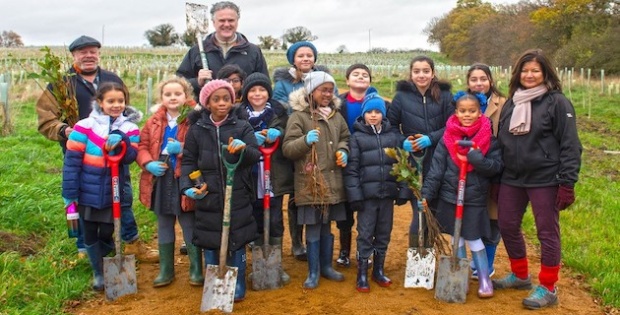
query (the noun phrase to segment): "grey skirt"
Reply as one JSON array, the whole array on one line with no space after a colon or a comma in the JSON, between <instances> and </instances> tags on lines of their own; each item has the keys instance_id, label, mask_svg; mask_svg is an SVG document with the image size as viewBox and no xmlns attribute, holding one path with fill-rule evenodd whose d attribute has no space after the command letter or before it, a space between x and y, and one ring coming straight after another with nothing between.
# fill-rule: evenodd
<instances>
[{"instance_id":1,"label":"grey skirt","mask_svg":"<svg viewBox=\"0 0 620 315\"><path fill-rule=\"evenodd\" d=\"M179 181L174 176L174 170L171 163L168 160L168 168L162 177L155 177L153 192L151 198L151 210L153 210L156 215L180 215L181 211L181 198L179 190ZM164 160L166 155L160 156L160 161Z\"/></svg>"},{"instance_id":2,"label":"grey skirt","mask_svg":"<svg viewBox=\"0 0 620 315\"><path fill-rule=\"evenodd\" d=\"M299 206L297 216L297 224L303 224L312 225L321 223L326 224L332 221L341 221L346 220L346 212L344 203L339 203L337 204L328 206L325 213L319 208L315 206Z\"/></svg>"}]
</instances>

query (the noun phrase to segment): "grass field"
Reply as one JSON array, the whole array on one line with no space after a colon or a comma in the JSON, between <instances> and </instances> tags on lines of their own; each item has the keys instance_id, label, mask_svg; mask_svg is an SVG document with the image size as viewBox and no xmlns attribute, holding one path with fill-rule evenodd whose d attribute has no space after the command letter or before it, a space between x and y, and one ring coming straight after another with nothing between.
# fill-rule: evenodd
<instances>
[{"instance_id":1,"label":"grass field","mask_svg":"<svg viewBox=\"0 0 620 315\"><path fill-rule=\"evenodd\" d=\"M15 132L11 135L0 138L0 188L0 293L0 314L61 314L67 301L89 298L92 294L89 288L91 273L87 260L76 260L74 240L67 237L62 200L60 196L62 157L59 146L37 134L34 101L39 92L35 84L24 80L12 86L10 103ZM620 207L620 155L605 154L603 150L620 151L620 99L618 95L601 94L583 87L577 87L570 91L577 111L580 135L584 148L580 180L576 187L577 201L570 209L561 213L563 264L577 277L582 278L593 294L609 307L620 308L620 237L617 232L620 221L617 211ZM141 68L141 79L173 72L184 52L166 53L144 51L128 52L110 50L104 62L114 69L116 64L131 90L133 103L142 111L147 107L144 83L137 83L135 67ZM149 240L155 232L155 217L135 199L135 210L142 239ZM374 83L382 94L389 97L393 95L393 85L404 73L386 71L377 75ZM334 65L365 61L365 55L353 55L341 60L331 54L323 59ZM391 56L385 66L394 69L407 68L411 55L403 56ZM287 64L284 55L268 55L270 69ZM527 213L525 227L531 241L536 242L531 214ZM463 83L458 81L456 72L444 72L453 82L455 91L463 87ZM345 88L343 73L339 69L335 73L339 88ZM132 167L136 189L138 169L135 163ZM124 64L128 55L136 64ZM148 64L161 65L152 69L143 66ZM15 82L20 69L11 74ZM7 53L0 51L0 61ZM24 56L24 61L34 57L36 53L32 56ZM587 105L591 99L592 109Z\"/></svg>"}]
</instances>

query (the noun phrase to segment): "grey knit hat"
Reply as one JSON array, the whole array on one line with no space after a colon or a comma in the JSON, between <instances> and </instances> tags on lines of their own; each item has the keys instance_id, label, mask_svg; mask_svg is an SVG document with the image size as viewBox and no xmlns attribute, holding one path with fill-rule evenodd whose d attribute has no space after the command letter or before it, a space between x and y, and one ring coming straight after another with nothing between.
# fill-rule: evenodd
<instances>
[{"instance_id":1,"label":"grey knit hat","mask_svg":"<svg viewBox=\"0 0 620 315\"><path fill-rule=\"evenodd\" d=\"M336 86L336 83L333 77L329 74L325 72L321 71L314 71L309 73L308 73L304 79L304 87L307 94L311 94L317 88L322 84L330 82Z\"/></svg>"}]
</instances>

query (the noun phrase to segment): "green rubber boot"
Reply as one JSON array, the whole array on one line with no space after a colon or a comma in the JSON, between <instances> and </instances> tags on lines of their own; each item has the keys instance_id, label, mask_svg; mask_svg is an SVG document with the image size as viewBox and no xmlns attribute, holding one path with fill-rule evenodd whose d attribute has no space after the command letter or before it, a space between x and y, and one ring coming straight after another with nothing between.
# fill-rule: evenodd
<instances>
[{"instance_id":1,"label":"green rubber boot","mask_svg":"<svg viewBox=\"0 0 620 315\"><path fill-rule=\"evenodd\" d=\"M189 274L189 281L190 285L195 286L203 286L204 282L203 268L202 259L202 250L194 245L190 243L186 243L187 253L189 260L190 265Z\"/></svg>"},{"instance_id":2,"label":"green rubber boot","mask_svg":"<svg viewBox=\"0 0 620 315\"><path fill-rule=\"evenodd\" d=\"M159 244L159 262L160 272L158 276L153 283L153 287L161 287L169 285L174 279L174 243L170 243L168 244Z\"/></svg>"}]
</instances>

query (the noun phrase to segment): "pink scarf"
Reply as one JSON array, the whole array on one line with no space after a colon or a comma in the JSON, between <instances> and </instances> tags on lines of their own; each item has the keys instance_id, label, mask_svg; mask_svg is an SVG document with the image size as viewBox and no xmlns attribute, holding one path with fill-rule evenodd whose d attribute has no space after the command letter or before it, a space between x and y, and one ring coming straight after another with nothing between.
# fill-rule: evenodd
<instances>
[{"instance_id":1,"label":"pink scarf","mask_svg":"<svg viewBox=\"0 0 620 315\"><path fill-rule=\"evenodd\" d=\"M548 90L545 85L541 84L541 85L528 89L523 89L519 88L514 94L512 98L515 105L511 118L509 128L509 132L515 135L523 135L530 132L531 122L531 101L545 94Z\"/></svg>"},{"instance_id":2,"label":"pink scarf","mask_svg":"<svg viewBox=\"0 0 620 315\"><path fill-rule=\"evenodd\" d=\"M490 149L492 131L490 119L484 116L482 116L476 120L472 126L466 127L461 125L456 115L451 115L446 124L446 128L443 135L443 139L450 156L456 165L460 165L460 161L457 154L466 155L469 150L468 148L459 147L458 153L455 148L454 143L459 140L469 140L474 142L485 156ZM470 172L474 170L473 166L469 163L467 171Z\"/></svg>"}]
</instances>

